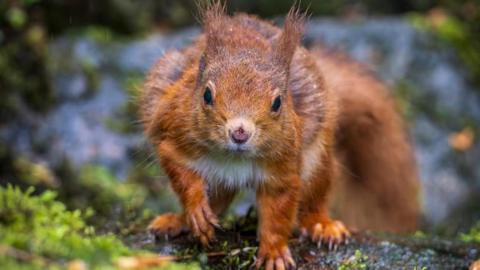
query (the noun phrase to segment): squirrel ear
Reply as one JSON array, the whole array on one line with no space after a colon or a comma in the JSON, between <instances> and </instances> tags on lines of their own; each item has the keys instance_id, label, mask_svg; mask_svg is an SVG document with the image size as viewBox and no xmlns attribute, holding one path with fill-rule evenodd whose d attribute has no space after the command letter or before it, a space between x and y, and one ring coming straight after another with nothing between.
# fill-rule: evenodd
<instances>
[{"instance_id":1,"label":"squirrel ear","mask_svg":"<svg viewBox=\"0 0 480 270\"><path fill-rule=\"evenodd\" d=\"M205 55L213 55L219 52L220 45L221 41L221 35L220 31L224 21L226 17L225 12L225 4L222 4L220 0L212 0L214 1L197 2L200 13L201 21L203 26L207 44Z\"/></svg>"},{"instance_id":2,"label":"squirrel ear","mask_svg":"<svg viewBox=\"0 0 480 270\"><path fill-rule=\"evenodd\" d=\"M277 42L276 46L274 46L274 57L279 63L283 67L288 70L289 67L294 54L297 47L300 43L304 31L305 17L304 13L300 12L299 7L294 5L287 14L284 25L283 30Z\"/></svg>"}]
</instances>

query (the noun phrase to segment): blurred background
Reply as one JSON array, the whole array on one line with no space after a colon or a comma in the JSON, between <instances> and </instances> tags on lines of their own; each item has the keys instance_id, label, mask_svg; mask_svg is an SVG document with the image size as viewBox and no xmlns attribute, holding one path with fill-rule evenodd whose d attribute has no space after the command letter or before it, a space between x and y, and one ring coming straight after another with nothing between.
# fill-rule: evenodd
<instances>
[{"instance_id":1,"label":"blurred background","mask_svg":"<svg viewBox=\"0 0 480 270\"><path fill-rule=\"evenodd\" d=\"M95 225L96 230L127 234L143 229L144 221L160 211L175 210L178 206L168 187L168 183L141 131L135 98L150 67L168 48L180 48L193 40L199 32L195 1L147 0L143 1L123 0L0 0L0 185L4 187L10 184L23 188L35 186L34 195L50 189L56 191L58 199L69 209L91 209L96 213L87 217L87 223ZM329 47L344 51L373 71L389 85L408 121L415 144L422 183L421 201L424 212L422 230L428 234L454 236L472 229L480 218L480 86L480 0L342 0L330 1L302 0L301 5L310 15L304 42L307 47L320 42ZM227 10L248 12L278 21L291 8L292 0L229 0ZM244 213L247 206L238 203L233 213Z\"/></svg>"}]
</instances>

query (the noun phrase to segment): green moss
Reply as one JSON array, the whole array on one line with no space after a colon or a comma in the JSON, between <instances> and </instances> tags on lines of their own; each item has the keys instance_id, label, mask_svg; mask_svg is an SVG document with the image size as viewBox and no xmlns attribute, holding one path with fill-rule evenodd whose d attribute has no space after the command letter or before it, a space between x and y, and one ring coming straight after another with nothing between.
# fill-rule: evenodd
<instances>
[{"instance_id":1,"label":"green moss","mask_svg":"<svg viewBox=\"0 0 480 270\"><path fill-rule=\"evenodd\" d=\"M107 168L101 166L93 165L88 165L83 168L80 175L80 182L89 188L94 189L102 190L107 198L108 201L114 201L118 200L127 201L131 202L134 205L138 205L142 203L145 197L145 195L142 190L128 183L123 183L116 178Z\"/></svg>"},{"instance_id":2,"label":"green moss","mask_svg":"<svg viewBox=\"0 0 480 270\"><path fill-rule=\"evenodd\" d=\"M7 188L0 187L0 243L4 246L0 262L13 263L8 258L17 253L30 254L22 257L33 259L26 262L42 268L45 264L50 264L51 260L59 261L63 260L80 259L84 260L94 267L112 263L115 258L133 253L113 235L96 236L94 228L86 225L84 219L92 213L88 211L82 212L78 210L72 211L67 211L65 205L55 200L56 194L51 191L47 191L38 196L32 196L33 187L24 192L9 185Z\"/></svg>"},{"instance_id":3,"label":"green moss","mask_svg":"<svg viewBox=\"0 0 480 270\"><path fill-rule=\"evenodd\" d=\"M413 235L414 238L420 239L424 239L429 238L429 235L427 234L423 231L417 230Z\"/></svg>"},{"instance_id":4,"label":"green moss","mask_svg":"<svg viewBox=\"0 0 480 270\"><path fill-rule=\"evenodd\" d=\"M116 269L116 260L123 256L144 256L150 253L140 250L133 250L125 245L114 234L106 234L100 235L96 234L94 227L87 225L85 219L93 215L92 211L67 210L64 204L55 200L56 192L46 191L39 195L34 196L33 188L23 191L16 187L0 187L0 264L3 269L66 269L69 262L76 261L86 265L91 269ZM172 264L162 269L197 269L195 265L188 266Z\"/></svg>"},{"instance_id":5,"label":"green moss","mask_svg":"<svg viewBox=\"0 0 480 270\"><path fill-rule=\"evenodd\" d=\"M115 177L108 168L96 165L87 165L79 169L74 169L68 161L63 161L65 162L54 171L59 183L58 188L59 199L65 203L69 209L82 209L91 208L96 211L96 216L87 220L93 224L102 228L107 226L109 231L114 231L118 233L126 227L125 225L140 218L144 215L143 210L147 193L143 187L137 184Z\"/></svg>"},{"instance_id":6,"label":"green moss","mask_svg":"<svg viewBox=\"0 0 480 270\"><path fill-rule=\"evenodd\" d=\"M468 233L464 233L460 234L459 238L463 241L468 242L473 242L480 243L480 222L476 222L478 223L472 227Z\"/></svg>"},{"instance_id":7,"label":"green moss","mask_svg":"<svg viewBox=\"0 0 480 270\"><path fill-rule=\"evenodd\" d=\"M340 270L356 270L367 269L368 256L364 255L363 255L361 251L357 249L354 254L354 255L349 258L341 264L339 265L337 269Z\"/></svg>"},{"instance_id":8,"label":"green moss","mask_svg":"<svg viewBox=\"0 0 480 270\"><path fill-rule=\"evenodd\" d=\"M244 248L237 249L230 251L228 255L223 258L221 263L224 265L228 265L231 269L249 269L255 262L255 256L257 252L257 247L249 247L249 243L247 242L243 244Z\"/></svg>"},{"instance_id":9,"label":"green moss","mask_svg":"<svg viewBox=\"0 0 480 270\"><path fill-rule=\"evenodd\" d=\"M27 20L27 16L25 12L21 9L16 7L11 7L7 12L6 17L11 26L15 28L20 28L25 24Z\"/></svg>"},{"instance_id":10,"label":"green moss","mask_svg":"<svg viewBox=\"0 0 480 270\"><path fill-rule=\"evenodd\" d=\"M54 187L58 185L58 183L53 173L47 165L43 163L36 163L24 157L18 157L14 162L13 166L22 180L23 181L30 185L42 185L50 187Z\"/></svg>"},{"instance_id":11,"label":"green moss","mask_svg":"<svg viewBox=\"0 0 480 270\"><path fill-rule=\"evenodd\" d=\"M105 167L97 165L88 165L78 170L72 168L67 162L55 173L60 183L58 187L59 199L67 204L70 209L85 209L89 207L96 211L96 216L88 219L88 221L100 228L115 232L123 236L127 236L133 232L143 232L155 213L159 212L179 210L177 200L169 188L166 181L161 178L162 173L160 167L156 164L148 166L142 162L133 164L132 169L126 179L120 179L112 174L111 170ZM144 161L146 155L139 155Z\"/></svg>"},{"instance_id":12,"label":"green moss","mask_svg":"<svg viewBox=\"0 0 480 270\"><path fill-rule=\"evenodd\" d=\"M99 214L95 222L96 224L113 223L118 223L118 227L123 228L122 223L135 219L137 215L141 213L140 211L143 207L146 197L146 193L145 189L138 185L117 179L107 168L100 166L92 165L88 165L81 170L78 182L79 186L76 192L83 189L87 196L83 202L77 206L84 208L87 206L93 207Z\"/></svg>"},{"instance_id":13,"label":"green moss","mask_svg":"<svg viewBox=\"0 0 480 270\"><path fill-rule=\"evenodd\" d=\"M96 215L87 219L89 223L104 231L112 231L119 234L123 237L133 232L143 232L155 213L180 210L177 199L169 187L167 179L163 174L159 165L155 162L146 162L145 158L150 154L138 152L134 153L134 163L127 177L123 180L116 177L109 168L103 166L90 164L80 168L75 168L66 160L53 169L46 164L34 162L26 157L16 156L4 145L0 144L0 177L3 183L11 183L22 187L33 186L38 190L54 189L58 194L58 199L64 203L68 209L85 209L90 208L94 210Z\"/></svg>"},{"instance_id":14,"label":"green moss","mask_svg":"<svg viewBox=\"0 0 480 270\"><path fill-rule=\"evenodd\" d=\"M480 84L480 49L480 35L478 31L478 18L461 18L465 15L455 16L455 10L449 12L448 10L439 9L426 16L418 14L412 14L410 17L413 25L420 29L430 31L436 34L441 39L447 42L455 48L458 55L469 70L472 76L473 81L478 85ZM460 8L463 6L457 4L454 6L447 6L450 10ZM473 7L469 8L480 8L478 3L475 4L472 2Z\"/></svg>"}]
</instances>

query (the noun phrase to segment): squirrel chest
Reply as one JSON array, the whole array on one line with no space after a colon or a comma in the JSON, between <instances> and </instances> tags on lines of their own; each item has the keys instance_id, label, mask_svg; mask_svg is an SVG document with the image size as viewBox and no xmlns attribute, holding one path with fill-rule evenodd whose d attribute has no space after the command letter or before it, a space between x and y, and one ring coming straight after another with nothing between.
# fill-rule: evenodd
<instances>
[{"instance_id":1,"label":"squirrel chest","mask_svg":"<svg viewBox=\"0 0 480 270\"><path fill-rule=\"evenodd\" d=\"M189 168L197 173L211 186L221 186L232 189L256 187L269 179L272 175L255 160L250 158L240 158L232 156L228 156L219 154L207 154L196 159L190 160L186 163ZM302 160L301 172L300 176L303 181L308 181L312 175L321 158L321 154L323 150L321 145L316 145L303 151L301 156Z\"/></svg>"},{"instance_id":2,"label":"squirrel chest","mask_svg":"<svg viewBox=\"0 0 480 270\"><path fill-rule=\"evenodd\" d=\"M253 160L246 158L227 157L219 155L205 155L195 160L189 161L187 164L192 170L196 172L211 185L215 186L217 185L221 185L227 188L254 187L260 184L268 178L269 176L268 172Z\"/></svg>"}]
</instances>

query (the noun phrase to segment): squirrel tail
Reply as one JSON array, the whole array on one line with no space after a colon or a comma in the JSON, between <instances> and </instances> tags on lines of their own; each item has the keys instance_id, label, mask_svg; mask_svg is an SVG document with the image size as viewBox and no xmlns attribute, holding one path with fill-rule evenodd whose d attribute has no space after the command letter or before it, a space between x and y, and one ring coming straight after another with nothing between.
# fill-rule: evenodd
<instances>
[{"instance_id":1,"label":"squirrel tail","mask_svg":"<svg viewBox=\"0 0 480 270\"><path fill-rule=\"evenodd\" d=\"M346 128L346 135L339 149L337 168L337 185L334 192L334 206L338 217L351 227L366 230L396 232L407 232L416 230L419 214L417 174L411 148L407 141L397 134L402 134L403 130L392 127L379 126L373 123L359 123L359 126Z\"/></svg>"},{"instance_id":2,"label":"squirrel tail","mask_svg":"<svg viewBox=\"0 0 480 270\"><path fill-rule=\"evenodd\" d=\"M419 191L419 179L413 150L404 120L397 109L396 103L384 85L370 74L366 74L361 68L346 60L335 59L325 53L322 58L323 72L326 78L330 79L340 107L338 119L335 174L337 178L333 182L333 189L331 201L332 215L338 218L354 229L394 232L410 232L416 230L420 214Z\"/></svg>"},{"instance_id":3,"label":"squirrel tail","mask_svg":"<svg viewBox=\"0 0 480 270\"><path fill-rule=\"evenodd\" d=\"M351 114L349 119L340 120L338 148L337 146L336 186L334 186L334 203L335 211L338 217L353 228L364 229L376 231L401 232L407 232L416 230L420 210L418 197L419 193L418 176L413 151L411 146L401 118L392 106L383 106L381 111L365 111L361 114Z\"/></svg>"}]
</instances>

